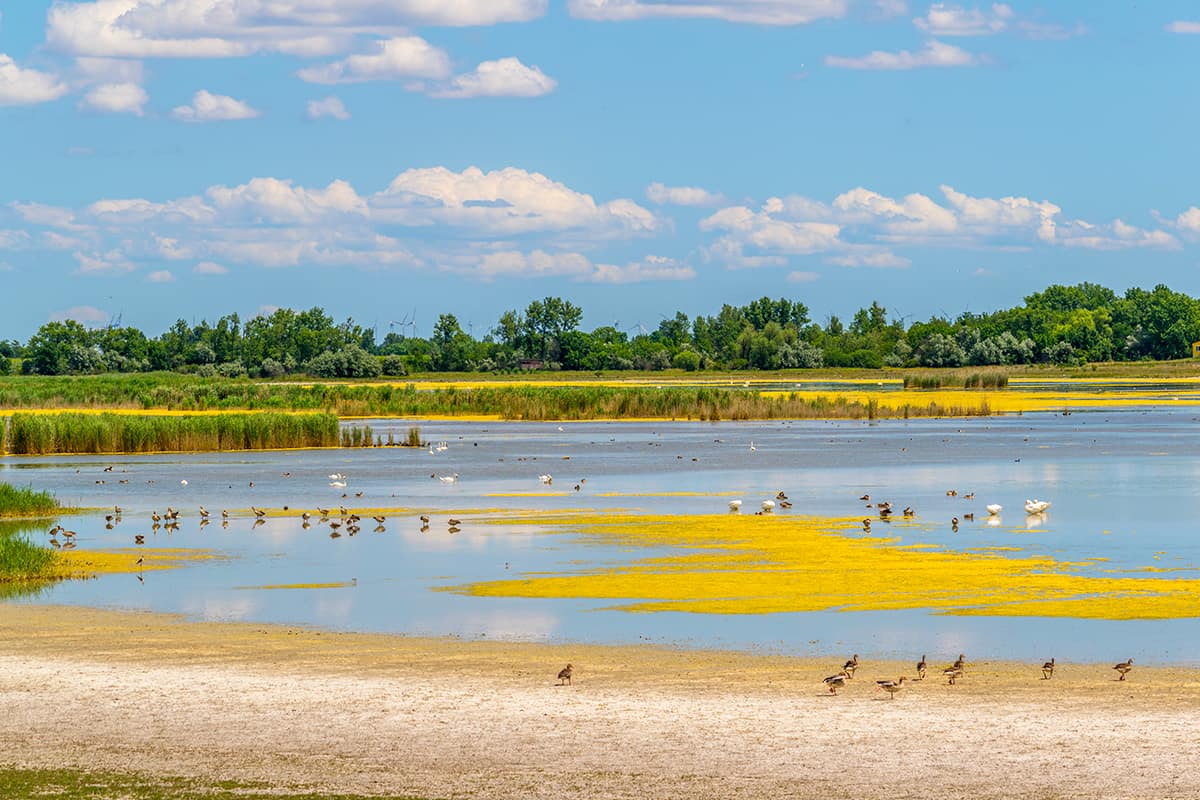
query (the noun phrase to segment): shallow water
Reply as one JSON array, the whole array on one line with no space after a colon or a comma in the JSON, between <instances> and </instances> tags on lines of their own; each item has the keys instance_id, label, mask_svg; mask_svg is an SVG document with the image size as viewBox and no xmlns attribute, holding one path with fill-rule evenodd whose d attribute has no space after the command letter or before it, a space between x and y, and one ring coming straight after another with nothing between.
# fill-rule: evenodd
<instances>
[{"instance_id":1,"label":"shallow water","mask_svg":"<svg viewBox=\"0 0 1200 800\"><path fill-rule=\"evenodd\" d=\"M1104 569L1168 567L1199 577L1200 427L1194 409L1112 411L945 420L723 423L419 423L424 439L447 442L444 452L391 448L170 456L7 458L0 460L0 480L53 491L68 504L124 511L120 525L106 531L102 511L71 518L81 548L133 547L133 534L146 534L148 546L210 548L230 558L168 571L59 584L24 602L98 605L185 613L199 618L271 621L370 631L522 638L733 646L809 654L920 655L969 653L973 658L993 657L1200 663L1200 620L1122 621L936 616L924 611L752 615L650 614L601 609L608 601L480 598L436 591L437 587L633 561L648 552L542 531L534 524L492 526L477 521L483 510L631 509L674 514L722 512L731 497L743 497L746 512L784 489L799 513L841 517L869 514L857 498L864 493L917 509L919 527L890 529L906 543L931 543L958 550L1000 545L1071 561L1105 557ZM324 525L304 530L298 517L272 518L255 527L248 506L307 508L343 504L351 508L406 508L412 513L390 516L380 534L369 519L357 536L331 539ZM151 533L149 514L170 505L185 512L179 531ZM1054 502L1044 520L1028 520L1020 507L1027 496ZM413 421L370 420L375 433L403 435ZM264 589L253 586L344 583L344 588ZM984 504L1003 504L1000 525L986 525ZM978 518L951 532L949 519L974 510ZM445 520L453 512L465 521L459 534L449 534ZM206 505L216 521L201 530L196 509ZM420 533L417 515L426 510L434 518L428 533ZM347 491L329 485L333 472L348 475ZM243 509L222 527L219 509ZM430 475L461 475L452 485ZM551 487L538 481L545 472L555 476Z\"/></svg>"}]
</instances>

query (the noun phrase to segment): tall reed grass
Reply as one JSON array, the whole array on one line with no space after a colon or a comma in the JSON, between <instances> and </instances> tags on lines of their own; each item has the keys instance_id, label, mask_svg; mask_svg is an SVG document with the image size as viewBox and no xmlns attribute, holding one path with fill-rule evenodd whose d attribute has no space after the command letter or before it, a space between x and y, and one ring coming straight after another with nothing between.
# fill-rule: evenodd
<instances>
[{"instance_id":1,"label":"tall reed grass","mask_svg":"<svg viewBox=\"0 0 1200 800\"><path fill-rule=\"evenodd\" d=\"M397 417L492 416L512 420L568 420L636 418L709 420L833 418L866 418L875 412L879 417L900 416L899 406L883 396L873 411L867 402L834 395L814 398L796 393L760 393L756 390L715 386L675 386L671 387L531 384L423 389L419 385L359 384L288 384L210 380L170 375L160 385L142 376L93 376L85 378L24 378L0 381L0 408L76 407L162 409L182 412L279 410L320 411L345 417ZM987 414L982 405L951 407L929 404L910 407L909 416L961 416Z\"/></svg>"},{"instance_id":2,"label":"tall reed grass","mask_svg":"<svg viewBox=\"0 0 1200 800\"><path fill-rule=\"evenodd\" d=\"M226 451L337 446L340 438L337 416L323 413L307 414L270 413L218 414L203 416L146 416L115 414L89 414L65 412L52 414L15 413L7 424L7 451L14 454L118 453Z\"/></svg>"},{"instance_id":3,"label":"tall reed grass","mask_svg":"<svg viewBox=\"0 0 1200 800\"><path fill-rule=\"evenodd\" d=\"M35 491L29 487L16 487L6 483L0 483L0 517L29 517L50 514L60 509L60 505L54 496L48 492L42 491Z\"/></svg>"},{"instance_id":4,"label":"tall reed grass","mask_svg":"<svg viewBox=\"0 0 1200 800\"><path fill-rule=\"evenodd\" d=\"M999 389L1008 387L1009 378L1007 373L999 371L968 372L960 370L908 374L903 377L904 388L923 389L957 388L976 389Z\"/></svg>"}]
</instances>

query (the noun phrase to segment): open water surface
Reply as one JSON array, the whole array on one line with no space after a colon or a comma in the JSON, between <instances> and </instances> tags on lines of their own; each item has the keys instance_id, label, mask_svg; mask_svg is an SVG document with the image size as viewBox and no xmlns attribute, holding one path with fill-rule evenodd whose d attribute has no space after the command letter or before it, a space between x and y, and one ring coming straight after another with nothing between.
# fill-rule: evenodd
<instances>
[{"instance_id":1,"label":"open water surface","mask_svg":"<svg viewBox=\"0 0 1200 800\"><path fill-rule=\"evenodd\" d=\"M472 598L436 589L466 583L624 563L653 554L539 530L535 524L495 526L471 521L479 510L629 509L670 514L724 512L729 498L742 497L745 513L783 489L795 505L789 513L842 517L871 514L857 498L864 493L917 509L919 527L892 530L906 543L934 543L954 550L1002 545L1072 561L1104 556L1106 569L1169 567L1180 577L1200 578L1200 424L1195 409L1122 410L942 420L675 423L653 422L540 423L367 421L381 435L419 424L424 439L448 445L443 452L398 448L110 457L8 457L0 460L0 480L52 491L65 503L104 510L65 518L81 549L134 547L134 534L145 534L148 547L207 548L226 558L160 571L60 583L21 601L181 612L200 619L253 620L366 631L570 641L641 642L748 648L804 654L921 655L969 653L972 658L1111 660L1200 664L1200 619L1125 621L939 616L922 611L731 615L624 612L597 600ZM389 517L381 533L367 517L358 536L330 539L325 525L302 529L300 518L269 518L258 527L246 511L221 524L220 509L244 509L260 507L408 508L414 513ZM171 505L184 512L179 531L152 533L150 514ZM1023 500L1036 497L1054 503L1045 519L1025 519ZM265 585L352 582L345 588L261 589ZM117 504L124 510L121 524L106 530L104 513ZM971 510L978 516L952 533L948 520ZM1003 504L999 524L988 525L983 506ZM450 535L445 521L452 512L464 519L461 532ZM214 522L201 529L197 506L212 512ZM417 513L433 516L429 532L421 533ZM347 475L347 489L329 486L334 473ZM455 484L436 479L458 473Z\"/></svg>"}]
</instances>

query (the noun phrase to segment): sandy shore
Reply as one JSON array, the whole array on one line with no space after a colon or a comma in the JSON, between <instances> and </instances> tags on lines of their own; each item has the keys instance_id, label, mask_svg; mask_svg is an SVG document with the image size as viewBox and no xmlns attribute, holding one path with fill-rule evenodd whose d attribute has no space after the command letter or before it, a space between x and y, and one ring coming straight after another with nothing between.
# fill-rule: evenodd
<instances>
[{"instance_id":1,"label":"sandy shore","mask_svg":"<svg viewBox=\"0 0 1200 800\"><path fill-rule=\"evenodd\" d=\"M955 687L931 675L888 701L873 680L912 672L909 665L864 662L855 681L834 698L819 683L837 663L738 653L635 647L549 646L331 633L248 624L191 623L171 616L56 607L0 605L0 763L17 766L65 766L315 786L332 791L446 797L527 798L929 798L1200 798L1200 670L1139 667L1121 684L1108 665L1063 664L1053 680L1041 681L1036 665L977 663ZM574 687L554 687L554 673L569 660L577 666Z\"/></svg>"}]
</instances>

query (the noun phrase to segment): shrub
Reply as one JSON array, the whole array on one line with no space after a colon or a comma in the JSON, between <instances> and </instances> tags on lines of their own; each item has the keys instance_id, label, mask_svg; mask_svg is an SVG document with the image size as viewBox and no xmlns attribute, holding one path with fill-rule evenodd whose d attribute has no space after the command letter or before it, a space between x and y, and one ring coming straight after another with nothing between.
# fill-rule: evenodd
<instances>
[{"instance_id":1,"label":"shrub","mask_svg":"<svg viewBox=\"0 0 1200 800\"><path fill-rule=\"evenodd\" d=\"M682 350L677 353L672 361L673 366L677 369L681 369L689 372L699 370L701 363L701 358L699 354L691 350Z\"/></svg>"},{"instance_id":2,"label":"shrub","mask_svg":"<svg viewBox=\"0 0 1200 800\"><path fill-rule=\"evenodd\" d=\"M217 373L222 377L231 378L245 377L248 374L246 368L240 362L232 361L219 364L216 368Z\"/></svg>"},{"instance_id":3,"label":"shrub","mask_svg":"<svg viewBox=\"0 0 1200 800\"><path fill-rule=\"evenodd\" d=\"M286 369L281 361L267 356L263 361L260 367L261 376L268 378L277 378L286 374Z\"/></svg>"},{"instance_id":4,"label":"shrub","mask_svg":"<svg viewBox=\"0 0 1200 800\"><path fill-rule=\"evenodd\" d=\"M404 359L398 355L386 355L381 360L381 373L386 376L404 376L409 374ZM485 369L481 364L481 370L488 371L492 371L489 369Z\"/></svg>"}]
</instances>

